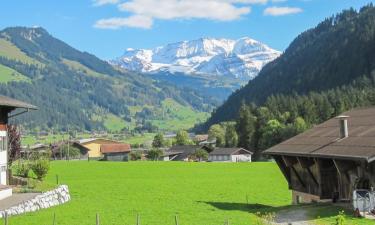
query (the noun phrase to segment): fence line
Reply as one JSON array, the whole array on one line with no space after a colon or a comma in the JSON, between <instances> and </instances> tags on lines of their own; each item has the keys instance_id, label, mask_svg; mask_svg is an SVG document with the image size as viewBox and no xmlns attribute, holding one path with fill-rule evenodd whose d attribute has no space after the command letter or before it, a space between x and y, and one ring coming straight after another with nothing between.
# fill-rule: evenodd
<instances>
[{"instance_id":1,"label":"fence line","mask_svg":"<svg viewBox=\"0 0 375 225\"><path fill-rule=\"evenodd\" d=\"M7 213L6 212L3 218L4 222L4 225L9 225L9 217ZM137 213L136 218L135 225L141 225L141 217L139 213ZM54 211L52 219L52 225L58 225L56 218L56 214ZM100 225L100 217L99 213L96 213L96 225ZM174 218L175 225L179 225L179 221L177 213ZM224 225L230 225L229 219L227 219L224 221Z\"/></svg>"}]
</instances>

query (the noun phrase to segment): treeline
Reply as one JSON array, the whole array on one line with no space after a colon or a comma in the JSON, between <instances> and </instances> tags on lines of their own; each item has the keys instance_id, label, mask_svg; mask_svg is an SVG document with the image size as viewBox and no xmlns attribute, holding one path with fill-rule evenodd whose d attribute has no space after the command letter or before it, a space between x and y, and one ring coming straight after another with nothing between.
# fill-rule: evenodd
<instances>
[{"instance_id":1,"label":"treeline","mask_svg":"<svg viewBox=\"0 0 375 225\"><path fill-rule=\"evenodd\" d=\"M243 102L237 114L236 120L231 122L225 122L218 124L212 125L209 130L209 135L216 138L218 145L230 147L235 146L243 147L250 150L255 151L255 159L262 159L261 152L266 149L300 133L311 127L315 124L321 123L344 112L354 108L375 106L375 74L370 77L363 77L355 81L351 84L323 92L311 92L306 95L300 95L296 94L290 95L281 95L270 96L263 105L257 106L254 104L246 104Z\"/></svg>"}]
</instances>

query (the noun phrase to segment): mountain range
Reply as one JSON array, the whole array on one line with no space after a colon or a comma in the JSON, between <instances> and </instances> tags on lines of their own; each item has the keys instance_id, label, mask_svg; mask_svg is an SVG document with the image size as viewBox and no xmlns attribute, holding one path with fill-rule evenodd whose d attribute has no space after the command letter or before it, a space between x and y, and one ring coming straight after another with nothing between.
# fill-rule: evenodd
<instances>
[{"instance_id":1,"label":"mountain range","mask_svg":"<svg viewBox=\"0 0 375 225\"><path fill-rule=\"evenodd\" d=\"M216 103L207 96L203 96L189 88L182 88L152 79L147 76L134 72L130 72L119 69L89 53L79 51L51 35L44 28L11 27L0 31L0 94L23 100L37 106L40 110L17 117L18 121L31 130L86 130L132 131L136 130L140 132L147 131L164 130L187 129L195 123L204 120Z\"/></svg>"},{"instance_id":2,"label":"mountain range","mask_svg":"<svg viewBox=\"0 0 375 225\"><path fill-rule=\"evenodd\" d=\"M208 38L202 38L195 40L173 43L151 49L127 49L122 56L110 61L111 64L115 65L127 70L153 74L163 72L168 72L174 74L180 74L197 76L202 75L225 77L248 81L256 76L264 65L278 57L281 53L260 42L247 37L236 40Z\"/></svg>"}]
</instances>

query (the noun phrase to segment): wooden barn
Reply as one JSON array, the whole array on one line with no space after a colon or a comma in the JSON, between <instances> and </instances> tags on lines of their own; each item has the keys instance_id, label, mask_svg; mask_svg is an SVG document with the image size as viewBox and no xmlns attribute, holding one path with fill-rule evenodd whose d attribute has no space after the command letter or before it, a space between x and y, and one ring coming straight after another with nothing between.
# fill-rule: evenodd
<instances>
[{"instance_id":1,"label":"wooden barn","mask_svg":"<svg viewBox=\"0 0 375 225\"><path fill-rule=\"evenodd\" d=\"M358 109L343 113L343 115L329 120L315 127L282 143L272 147L263 153L272 156L275 160L286 179L293 196L293 203L305 203L323 201L347 201L351 199L353 190L358 189L366 189L371 190L375 185L375 106L374 108Z\"/></svg>"},{"instance_id":2,"label":"wooden barn","mask_svg":"<svg viewBox=\"0 0 375 225\"><path fill-rule=\"evenodd\" d=\"M117 143L115 144L102 144L100 148L100 152L104 155L104 160L109 161L127 161L129 160L129 156L128 156L131 151L131 147L130 144L121 143Z\"/></svg>"}]
</instances>

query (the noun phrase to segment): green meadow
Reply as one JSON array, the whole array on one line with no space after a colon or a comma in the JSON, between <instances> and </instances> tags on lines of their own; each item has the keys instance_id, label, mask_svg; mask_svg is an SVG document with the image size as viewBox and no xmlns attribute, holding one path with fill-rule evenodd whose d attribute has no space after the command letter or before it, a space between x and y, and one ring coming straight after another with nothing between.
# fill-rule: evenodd
<instances>
[{"instance_id":1,"label":"green meadow","mask_svg":"<svg viewBox=\"0 0 375 225\"><path fill-rule=\"evenodd\" d=\"M186 225L212 225L223 224L228 220L235 225L243 225L260 224L256 213L274 212L287 209L294 209L290 206L291 194L283 177L275 163L195 163L173 162L123 162L71 161L69 162L53 162L46 182L54 183L56 175L59 175L60 182L69 185L72 199L69 203L59 206L23 215L11 217L9 221L9 225L37 225L52 224L53 214L56 213L56 225L90 225L95 224L96 213L99 214L101 224L106 225L135 224L137 213L141 219L141 224L150 225L174 225L174 215L178 215L179 224ZM331 224L338 213L339 209L328 206L323 211L317 206L310 215L317 219L320 212L322 216L317 222L321 224ZM366 220L352 220L348 217L350 224L371 224Z\"/></svg>"}]
</instances>

